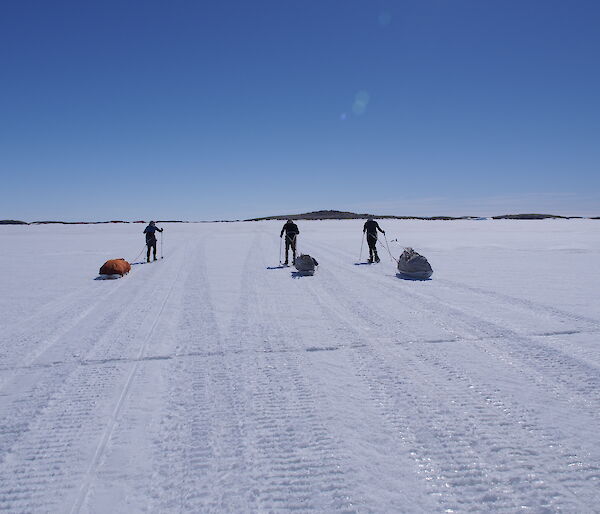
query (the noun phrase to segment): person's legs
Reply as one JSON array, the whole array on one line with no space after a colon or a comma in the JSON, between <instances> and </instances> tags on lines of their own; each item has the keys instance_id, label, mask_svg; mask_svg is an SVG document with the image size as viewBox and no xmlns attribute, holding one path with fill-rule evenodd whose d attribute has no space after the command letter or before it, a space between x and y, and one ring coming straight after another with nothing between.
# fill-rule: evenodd
<instances>
[{"instance_id":1,"label":"person's legs","mask_svg":"<svg viewBox=\"0 0 600 514\"><path fill-rule=\"evenodd\" d=\"M288 237L286 233L285 240L285 263L283 264L287 265L288 263L288 259L290 244L290 240L289 235Z\"/></svg>"},{"instance_id":2,"label":"person's legs","mask_svg":"<svg viewBox=\"0 0 600 514\"><path fill-rule=\"evenodd\" d=\"M296 236L293 236L291 243L293 258L292 262L294 263L296 258Z\"/></svg>"},{"instance_id":3,"label":"person's legs","mask_svg":"<svg viewBox=\"0 0 600 514\"><path fill-rule=\"evenodd\" d=\"M156 239L152 240L153 239L147 239L146 243L147 245L147 262L150 262L150 259L151 251L153 251L154 259L156 261L157 243Z\"/></svg>"},{"instance_id":4,"label":"person's legs","mask_svg":"<svg viewBox=\"0 0 600 514\"><path fill-rule=\"evenodd\" d=\"M376 245L377 237L370 234L367 234L367 240L369 248L369 262L373 262L374 258L377 259Z\"/></svg>"},{"instance_id":5,"label":"person's legs","mask_svg":"<svg viewBox=\"0 0 600 514\"><path fill-rule=\"evenodd\" d=\"M377 235L374 235L372 238L372 244L373 260L376 262L380 262L380 260L377 253L377 249L376 245L377 241Z\"/></svg>"}]
</instances>

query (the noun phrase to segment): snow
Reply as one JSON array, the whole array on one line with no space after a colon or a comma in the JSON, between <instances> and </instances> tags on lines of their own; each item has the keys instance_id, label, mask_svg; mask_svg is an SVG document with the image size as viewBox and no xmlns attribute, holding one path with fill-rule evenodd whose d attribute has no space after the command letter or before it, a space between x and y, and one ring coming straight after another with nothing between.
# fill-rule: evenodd
<instances>
[{"instance_id":1,"label":"snow","mask_svg":"<svg viewBox=\"0 0 600 514\"><path fill-rule=\"evenodd\" d=\"M406 245L426 256L435 271L430 281L401 280L384 247L380 247L381 264L358 266L362 221L300 221L299 249L320 261L315 276L298 277L292 268L279 268L280 222L164 224L164 261L134 265L130 274L119 280L94 280L102 263L109 258L133 259L144 248L143 225L0 226L1 255L0 342L0 509L16 512L338 512L597 511L600 498L600 298L600 234L598 220L381 221L396 258Z\"/></svg>"}]
</instances>

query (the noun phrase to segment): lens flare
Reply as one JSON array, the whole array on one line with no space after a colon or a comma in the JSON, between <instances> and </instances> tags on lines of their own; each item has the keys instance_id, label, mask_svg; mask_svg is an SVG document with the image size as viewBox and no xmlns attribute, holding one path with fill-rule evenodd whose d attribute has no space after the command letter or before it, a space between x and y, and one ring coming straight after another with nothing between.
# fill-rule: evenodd
<instances>
[{"instance_id":1,"label":"lens flare","mask_svg":"<svg viewBox=\"0 0 600 514\"><path fill-rule=\"evenodd\" d=\"M361 115L365 113L370 100L370 96L367 91L361 90L355 94L354 102L352 108L353 113L356 115Z\"/></svg>"}]
</instances>

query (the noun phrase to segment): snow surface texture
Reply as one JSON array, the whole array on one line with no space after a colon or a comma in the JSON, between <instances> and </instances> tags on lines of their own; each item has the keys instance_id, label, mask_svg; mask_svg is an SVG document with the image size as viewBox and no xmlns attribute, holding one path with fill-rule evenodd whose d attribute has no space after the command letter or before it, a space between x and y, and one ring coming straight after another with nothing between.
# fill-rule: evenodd
<instances>
[{"instance_id":1,"label":"snow surface texture","mask_svg":"<svg viewBox=\"0 0 600 514\"><path fill-rule=\"evenodd\" d=\"M362 221L300 222L299 250L312 254L321 264L314 277L293 277L293 269L278 266L280 222L165 225L164 261L134 265L130 274L119 280L95 280L99 266L110 257L132 259L145 245L141 225L1 227L0 370L0 509L15 512L420 512L467 511L598 512L600 497L600 272L600 222L592 220L505 221L381 221L387 235L425 255L435 269L432 281L399 280L394 263L380 246L381 264L358 266Z\"/></svg>"}]
</instances>

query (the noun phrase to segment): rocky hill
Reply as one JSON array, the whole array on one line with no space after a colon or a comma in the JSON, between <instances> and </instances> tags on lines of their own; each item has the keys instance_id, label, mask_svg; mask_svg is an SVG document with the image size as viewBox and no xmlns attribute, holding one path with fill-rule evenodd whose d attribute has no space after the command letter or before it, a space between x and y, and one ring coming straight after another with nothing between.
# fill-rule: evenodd
<instances>
[{"instance_id":1,"label":"rocky hill","mask_svg":"<svg viewBox=\"0 0 600 514\"><path fill-rule=\"evenodd\" d=\"M369 218L384 219L409 219L432 220L445 220L468 219L475 219L478 217L468 216L457 217L443 216L426 217L408 216L381 215L333 210L321 210L298 214L287 214L248 219L243 221L281 220L285 220L289 219L296 220L332 220L355 219L365 219Z\"/></svg>"}]
</instances>

